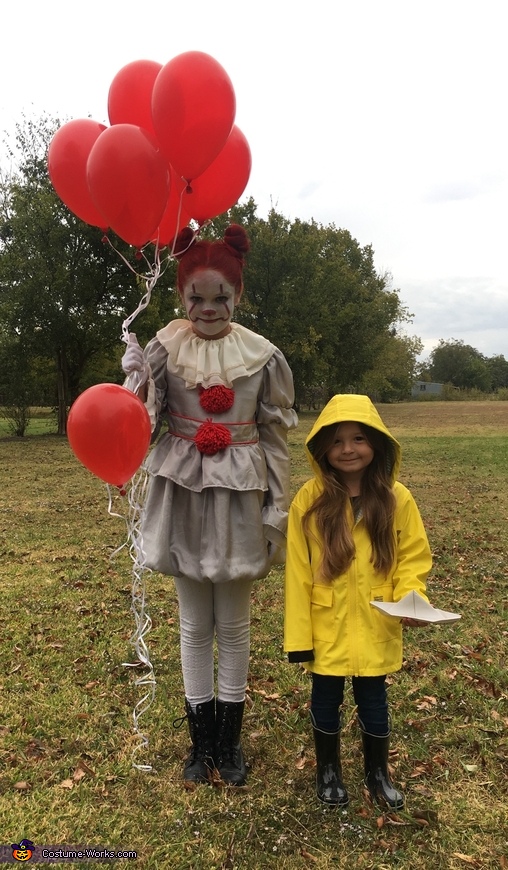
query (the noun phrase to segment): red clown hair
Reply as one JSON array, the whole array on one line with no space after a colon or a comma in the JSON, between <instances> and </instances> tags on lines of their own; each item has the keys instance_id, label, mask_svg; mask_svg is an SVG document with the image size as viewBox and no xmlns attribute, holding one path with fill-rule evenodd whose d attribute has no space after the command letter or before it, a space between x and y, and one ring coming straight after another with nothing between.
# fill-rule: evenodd
<instances>
[{"instance_id":1,"label":"red clown hair","mask_svg":"<svg viewBox=\"0 0 508 870\"><path fill-rule=\"evenodd\" d=\"M234 287L236 292L241 291L243 286L242 276L244 263L244 255L250 250L250 243L247 235L243 227L233 223L226 230L222 241L193 240L194 234L190 227L185 227L179 234L176 241L174 255L178 260L177 285L180 293L189 279L196 271L207 268L216 270L224 276L228 283Z\"/></svg>"}]
</instances>

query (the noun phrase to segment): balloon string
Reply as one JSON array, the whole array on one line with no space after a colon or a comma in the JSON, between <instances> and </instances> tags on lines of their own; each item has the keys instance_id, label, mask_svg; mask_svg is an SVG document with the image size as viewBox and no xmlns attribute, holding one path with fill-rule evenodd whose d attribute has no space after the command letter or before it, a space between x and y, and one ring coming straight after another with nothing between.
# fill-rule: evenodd
<instances>
[{"instance_id":1,"label":"balloon string","mask_svg":"<svg viewBox=\"0 0 508 870\"><path fill-rule=\"evenodd\" d=\"M128 535L127 541L114 551L111 560L129 543L129 554L133 563L132 578L131 610L134 616L135 628L129 640L136 653L137 662L123 662L122 665L129 668L142 667L144 672L134 681L135 687L147 690L136 703L133 710L133 728L136 740L132 755L132 763L135 768L142 771L150 771L154 768L149 764L141 764L134 760L139 751L148 749L149 741L147 735L141 730L139 722L141 716L149 709L155 698L156 682L154 670L145 638L152 627L152 620L146 608L146 585L145 578L147 569L141 528L142 506L144 502L148 480L148 473L142 468L131 480L128 490L128 508L127 517L122 517L126 523ZM112 494L108 484L109 498L108 512L113 516L122 516L112 510Z\"/></svg>"},{"instance_id":2,"label":"balloon string","mask_svg":"<svg viewBox=\"0 0 508 870\"><path fill-rule=\"evenodd\" d=\"M187 188L187 184L180 192L176 223L176 231L172 243L169 257L174 259L175 255L176 244L180 229L180 224L182 208L183 198ZM200 231L200 228L199 228L193 232L193 235L186 248L185 248L178 252L180 257L191 245ZM182 181L187 181L182 176Z\"/></svg>"},{"instance_id":3,"label":"balloon string","mask_svg":"<svg viewBox=\"0 0 508 870\"><path fill-rule=\"evenodd\" d=\"M162 273L159 245L156 243L155 250L154 263L150 262L142 250L138 251L139 256L143 258L148 268L148 274L141 274L135 270L131 264L127 259L112 243L106 234L103 238L113 249L133 274L139 279L144 280L145 284L146 290L135 311L126 318L123 322L121 340L128 344L129 336L128 328L139 313L148 307L151 299L152 292Z\"/></svg>"},{"instance_id":4,"label":"balloon string","mask_svg":"<svg viewBox=\"0 0 508 870\"><path fill-rule=\"evenodd\" d=\"M170 253L170 257L173 258L175 253L176 243L179 234L180 228L180 224L182 208L183 197L185 192L185 188L182 188L181 192L180 192L178 208L176 222L176 228L174 237L172 241Z\"/></svg>"},{"instance_id":5,"label":"balloon string","mask_svg":"<svg viewBox=\"0 0 508 870\"><path fill-rule=\"evenodd\" d=\"M158 245L156 248L155 261L148 276L144 276L146 291L134 312L129 315L122 323L122 340L127 344L129 340L129 333L128 329L130 325L140 312L147 308L150 302L153 289L159 278L161 273L161 265Z\"/></svg>"},{"instance_id":6,"label":"balloon string","mask_svg":"<svg viewBox=\"0 0 508 870\"><path fill-rule=\"evenodd\" d=\"M150 303L153 290L163 271L161 261L159 243L155 244L155 255L153 265L148 259L140 248L138 255L144 258L149 270L148 274L142 275L137 272L122 253L116 249L107 235L102 238L112 247L134 275L145 281L146 290L136 309L123 321L121 339L126 345L129 341L129 327L139 313L146 309ZM182 209L182 205L185 188L183 188L180 194L177 216L176 231L168 257L168 261L175 258L176 243L179 231ZM187 246L179 252L179 256L187 251L201 231L210 221L206 221L204 224L193 230L193 234Z\"/></svg>"},{"instance_id":7,"label":"balloon string","mask_svg":"<svg viewBox=\"0 0 508 870\"><path fill-rule=\"evenodd\" d=\"M124 519L127 527L127 539L110 556L112 561L124 547L129 545L129 554L133 563L132 576L131 610L134 616L135 628L130 640L137 657L136 662L123 662L122 665L129 668L142 667L144 672L135 680L135 687L148 689L136 703L133 710L133 729L137 741L132 751L132 765L140 771L153 771L152 765L139 763L134 760L139 751L148 749L149 740L146 734L140 729L139 719L149 708L154 701L156 689L156 679L145 638L152 627L152 620L146 609L146 587L145 576L147 571L141 526L142 509L148 483L148 473L142 468L131 480L126 487L129 507L127 517L121 515L113 510L113 498L111 486L107 485L109 499L108 512L111 516ZM123 255L116 251L132 272L145 280L146 291L135 310L122 323L122 341L129 343L129 327L140 312L148 307L153 289L161 274L160 250L157 243L155 251L155 260L152 266L145 257L150 270L148 275L140 276ZM184 189L182 190L177 217L177 228L180 221ZM174 256L177 232L173 241L170 257ZM200 230L194 231L188 247L192 244ZM106 236L107 241L111 245L110 239Z\"/></svg>"}]
</instances>

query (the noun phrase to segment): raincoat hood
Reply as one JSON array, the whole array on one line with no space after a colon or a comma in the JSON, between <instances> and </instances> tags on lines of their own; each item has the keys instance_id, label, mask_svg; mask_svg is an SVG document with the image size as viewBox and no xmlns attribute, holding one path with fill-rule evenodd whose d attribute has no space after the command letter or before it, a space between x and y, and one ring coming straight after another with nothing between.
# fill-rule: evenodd
<instances>
[{"instance_id":1,"label":"raincoat hood","mask_svg":"<svg viewBox=\"0 0 508 870\"><path fill-rule=\"evenodd\" d=\"M383 433L389 440L392 447L392 454L389 461L389 469L394 483L397 478L400 470L401 454L401 446L389 431L385 425L371 400L366 395L348 394L337 394L329 401L318 417L305 442L307 455L313 472L320 480L321 476L321 470L313 455L313 440L319 431L323 428L334 424L337 425L343 422L356 422L365 424Z\"/></svg>"}]
</instances>

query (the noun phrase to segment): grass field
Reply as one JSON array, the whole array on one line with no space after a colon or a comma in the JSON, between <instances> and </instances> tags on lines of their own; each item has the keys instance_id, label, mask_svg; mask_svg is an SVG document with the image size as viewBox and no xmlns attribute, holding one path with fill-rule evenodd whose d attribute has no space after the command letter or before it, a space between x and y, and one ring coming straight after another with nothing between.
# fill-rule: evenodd
<instances>
[{"instance_id":1,"label":"grass field","mask_svg":"<svg viewBox=\"0 0 508 870\"><path fill-rule=\"evenodd\" d=\"M392 776L406 791L407 809L395 817L371 805L362 788L362 759L351 694L347 696L344 713L343 767L352 802L345 812L326 809L315 799L313 743L308 720L309 680L303 670L287 663L282 652L283 573L276 571L255 587L252 616L252 651L243 743L250 767L249 786L236 790L203 786L187 791L180 780L188 745L187 728L172 728L183 712L176 604L172 581L155 573L146 580L153 627L147 639L157 678L156 700L140 720L150 744L136 759L153 765L153 773L133 768L132 710L141 693L132 671L121 664L132 659L131 563L124 549L112 563L109 556L125 539L125 523L109 514L106 487L77 463L65 440L49 435L0 441L0 634L0 843L11 844L25 837L39 845L76 844L137 851L139 867L203 870L342 868L428 870L508 867L508 402L380 405L381 414L403 446L402 481L412 489L425 520L435 559L428 592L435 606L463 613L456 624L406 630L404 669L389 678L393 731ZM291 435L293 492L309 476L302 443L316 415L303 413L299 429ZM126 500L115 496L113 510L124 510Z\"/></svg>"}]
</instances>

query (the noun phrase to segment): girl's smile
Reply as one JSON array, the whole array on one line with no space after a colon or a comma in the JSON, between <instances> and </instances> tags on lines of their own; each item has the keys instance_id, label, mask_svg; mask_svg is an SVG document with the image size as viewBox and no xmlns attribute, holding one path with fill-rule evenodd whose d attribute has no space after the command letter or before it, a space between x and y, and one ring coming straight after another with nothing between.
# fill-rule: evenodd
<instances>
[{"instance_id":1,"label":"girl's smile","mask_svg":"<svg viewBox=\"0 0 508 870\"><path fill-rule=\"evenodd\" d=\"M326 453L326 457L331 467L338 471L345 484L350 488L362 478L364 471L372 461L374 455L374 451L358 423L348 421L340 424L337 428L333 444Z\"/></svg>"}]
</instances>

